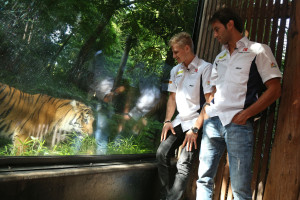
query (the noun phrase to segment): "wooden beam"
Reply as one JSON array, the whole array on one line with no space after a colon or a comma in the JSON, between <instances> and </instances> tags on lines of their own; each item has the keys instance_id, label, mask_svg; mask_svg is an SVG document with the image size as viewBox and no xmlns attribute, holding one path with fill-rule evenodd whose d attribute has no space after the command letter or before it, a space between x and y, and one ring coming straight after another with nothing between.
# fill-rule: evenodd
<instances>
[{"instance_id":1,"label":"wooden beam","mask_svg":"<svg viewBox=\"0 0 300 200\"><path fill-rule=\"evenodd\" d=\"M280 18L290 18L290 14L292 7L292 3L290 2L287 3L287 5L281 4L279 0L279 2L278 5L268 5L267 11L268 9L270 12L271 13L264 12L266 13L262 12L265 10L265 5L263 5L260 7L252 2L250 2L248 7L243 8L241 11L242 12L241 16L243 16L246 14L249 18L250 19L260 19L275 18L273 17ZM254 12L253 12L250 10L254 8L255 8ZM258 13L262 15L258 16L257 15ZM254 0L250 0L252 1Z\"/></svg>"},{"instance_id":2,"label":"wooden beam","mask_svg":"<svg viewBox=\"0 0 300 200\"><path fill-rule=\"evenodd\" d=\"M266 189L263 200L279 200L283 199L298 200L300 199L300 131L299 133L300 120L300 58L299 54L300 50L300 0L293 0L290 29L288 39L287 63L285 68L281 103L279 109L279 116L275 139L271 155L270 170L267 179Z\"/></svg>"}]
</instances>

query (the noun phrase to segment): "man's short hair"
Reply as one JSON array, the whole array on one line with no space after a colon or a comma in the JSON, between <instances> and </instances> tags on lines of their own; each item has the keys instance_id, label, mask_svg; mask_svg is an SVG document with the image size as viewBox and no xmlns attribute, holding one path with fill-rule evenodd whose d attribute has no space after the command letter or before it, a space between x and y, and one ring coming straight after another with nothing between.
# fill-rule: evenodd
<instances>
[{"instance_id":1,"label":"man's short hair","mask_svg":"<svg viewBox=\"0 0 300 200\"><path fill-rule=\"evenodd\" d=\"M242 18L235 12L232 9L228 8L222 8L217 11L216 11L209 21L210 24L215 23L213 22L220 21L226 28L227 23L231 20L235 21L234 22L234 25L237 30L241 33L243 32L244 26Z\"/></svg>"},{"instance_id":2,"label":"man's short hair","mask_svg":"<svg viewBox=\"0 0 300 200\"><path fill-rule=\"evenodd\" d=\"M185 32L181 32L177 34L176 34L171 38L169 42L169 46L172 47L172 45L177 44L182 48L184 48L185 45L188 45L193 53L194 49L194 45L191 37L189 33Z\"/></svg>"}]
</instances>

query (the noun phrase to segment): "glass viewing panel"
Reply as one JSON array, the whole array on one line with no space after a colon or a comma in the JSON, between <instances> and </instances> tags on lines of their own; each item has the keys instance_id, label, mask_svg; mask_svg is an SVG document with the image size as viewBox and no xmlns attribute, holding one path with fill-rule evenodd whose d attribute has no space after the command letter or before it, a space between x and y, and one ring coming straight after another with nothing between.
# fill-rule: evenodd
<instances>
[{"instance_id":1,"label":"glass viewing panel","mask_svg":"<svg viewBox=\"0 0 300 200\"><path fill-rule=\"evenodd\" d=\"M45 0L41 1L17 0L0 1L0 137L0 156L87 155L130 154L155 152L159 144L162 125L165 115L166 104L168 96L164 83L168 78L170 70L175 64L168 43L169 39L176 33L183 31L192 33L197 5L197 0L114 0L77 1L63 0L59 1Z\"/></svg>"}]
</instances>

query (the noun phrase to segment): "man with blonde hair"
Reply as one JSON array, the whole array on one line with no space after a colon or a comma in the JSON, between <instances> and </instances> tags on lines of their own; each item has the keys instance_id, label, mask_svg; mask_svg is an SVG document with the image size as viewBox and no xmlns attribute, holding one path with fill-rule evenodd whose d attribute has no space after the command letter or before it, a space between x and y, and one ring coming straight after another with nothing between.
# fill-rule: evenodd
<instances>
[{"instance_id":1,"label":"man with blonde hair","mask_svg":"<svg viewBox=\"0 0 300 200\"><path fill-rule=\"evenodd\" d=\"M184 31L173 36L170 41L169 44L173 52L173 57L179 64L172 68L168 85L168 90L170 93L167 105L166 115L161 135L161 143L157 151L157 156L159 177L162 185L161 195L161 199L175 200L180 199L186 187L188 177L193 159L197 151L197 147L198 129L201 127L192 127L198 117L201 109L201 105L206 102L206 98L210 96L211 90L209 80L211 73L211 69L212 65L194 55L194 51L193 42L190 35ZM180 157L177 163L177 173L172 187L169 182L169 176L170 158L178 147L184 143L186 143L186 147L182 149ZM177 107L178 114L173 121L172 119Z\"/></svg>"}]
</instances>

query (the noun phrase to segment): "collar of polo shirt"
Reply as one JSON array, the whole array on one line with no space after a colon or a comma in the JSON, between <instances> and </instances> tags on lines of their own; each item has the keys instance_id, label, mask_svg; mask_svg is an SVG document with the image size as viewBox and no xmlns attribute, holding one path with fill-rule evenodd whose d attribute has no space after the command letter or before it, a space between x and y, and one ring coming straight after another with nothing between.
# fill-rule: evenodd
<instances>
[{"instance_id":1,"label":"collar of polo shirt","mask_svg":"<svg viewBox=\"0 0 300 200\"><path fill-rule=\"evenodd\" d=\"M236 42L236 48L238 48L238 49L242 47L248 46L249 40L248 41L247 37L243 37L243 38ZM228 44L226 44L224 45L222 46L229 51L229 49Z\"/></svg>"},{"instance_id":2,"label":"collar of polo shirt","mask_svg":"<svg viewBox=\"0 0 300 200\"><path fill-rule=\"evenodd\" d=\"M196 58L196 55L190 64L189 64L187 68L182 64L184 63L181 63L181 67L187 69L187 70L194 69L198 66L199 62L198 64L199 60L200 59Z\"/></svg>"}]
</instances>

